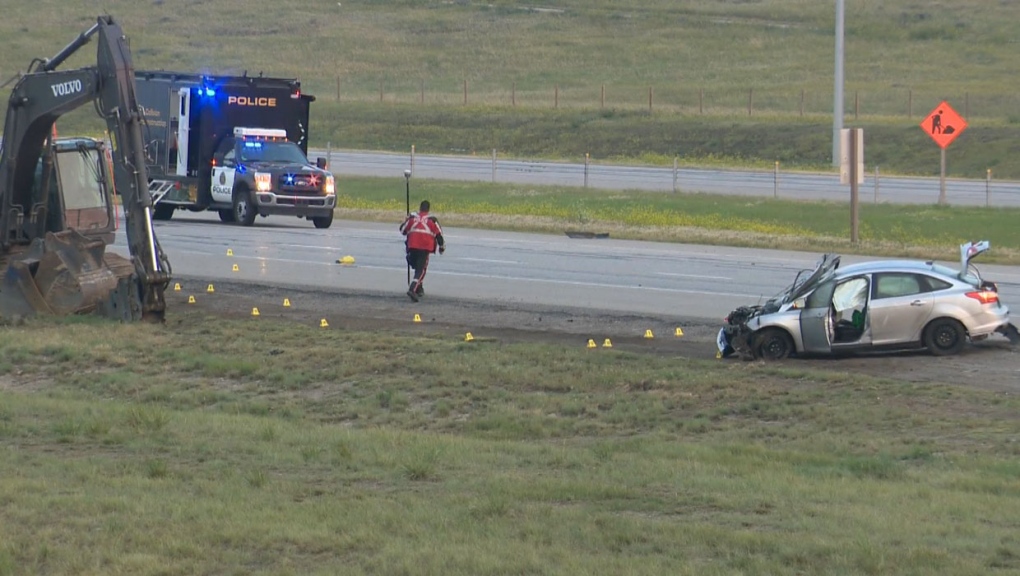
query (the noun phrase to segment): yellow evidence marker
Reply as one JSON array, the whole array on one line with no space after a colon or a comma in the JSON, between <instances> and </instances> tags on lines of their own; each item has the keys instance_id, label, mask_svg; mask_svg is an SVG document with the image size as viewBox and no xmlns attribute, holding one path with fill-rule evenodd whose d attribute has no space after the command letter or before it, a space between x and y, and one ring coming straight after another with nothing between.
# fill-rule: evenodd
<instances>
[{"instance_id":1,"label":"yellow evidence marker","mask_svg":"<svg viewBox=\"0 0 1020 576\"><path fill-rule=\"evenodd\" d=\"M189 295L188 303L191 304L197 303L196 302L195 298L193 295Z\"/></svg>"},{"instance_id":2,"label":"yellow evidence marker","mask_svg":"<svg viewBox=\"0 0 1020 576\"><path fill-rule=\"evenodd\" d=\"M606 338L603 344L603 347L606 348L611 348L612 346L611 340L608 338Z\"/></svg>"},{"instance_id":3,"label":"yellow evidence marker","mask_svg":"<svg viewBox=\"0 0 1020 576\"><path fill-rule=\"evenodd\" d=\"M415 314L412 322L419 323L421 322L421 318L419 314Z\"/></svg>"},{"instance_id":4,"label":"yellow evidence marker","mask_svg":"<svg viewBox=\"0 0 1020 576\"><path fill-rule=\"evenodd\" d=\"M649 339L655 338L651 329L649 329L645 331L644 338Z\"/></svg>"},{"instance_id":5,"label":"yellow evidence marker","mask_svg":"<svg viewBox=\"0 0 1020 576\"><path fill-rule=\"evenodd\" d=\"M232 249L228 248L226 254L228 256L233 256L233 252Z\"/></svg>"},{"instance_id":6,"label":"yellow evidence marker","mask_svg":"<svg viewBox=\"0 0 1020 576\"><path fill-rule=\"evenodd\" d=\"M592 349L598 347L593 339L589 339L587 343L587 348Z\"/></svg>"},{"instance_id":7,"label":"yellow evidence marker","mask_svg":"<svg viewBox=\"0 0 1020 576\"><path fill-rule=\"evenodd\" d=\"M252 314L250 314L254 317L256 317L260 316L260 315L259 311L257 307L254 307L252 310Z\"/></svg>"},{"instance_id":8,"label":"yellow evidence marker","mask_svg":"<svg viewBox=\"0 0 1020 576\"><path fill-rule=\"evenodd\" d=\"M320 327L322 328L326 328L329 326L326 319L324 317L320 322Z\"/></svg>"},{"instance_id":9,"label":"yellow evidence marker","mask_svg":"<svg viewBox=\"0 0 1020 576\"><path fill-rule=\"evenodd\" d=\"M285 298L283 302L283 306L286 307L291 307L291 304L288 298Z\"/></svg>"},{"instance_id":10,"label":"yellow evidence marker","mask_svg":"<svg viewBox=\"0 0 1020 576\"><path fill-rule=\"evenodd\" d=\"M236 264L234 264L232 268L233 273L234 272L238 272L239 270L239 266Z\"/></svg>"},{"instance_id":11,"label":"yellow evidence marker","mask_svg":"<svg viewBox=\"0 0 1020 576\"><path fill-rule=\"evenodd\" d=\"M465 336L465 341L468 342L475 340L471 332L467 332Z\"/></svg>"},{"instance_id":12,"label":"yellow evidence marker","mask_svg":"<svg viewBox=\"0 0 1020 576\"><path fill-rule=\"evenodd\" d=\"M215 291L213 284L209 284L207 288L207 293L214 293Z\"/></svg>"},{"instance_id":13,"label":"yellow evidence marker","mask_svg":"<svg viewBox=\"0 0 1020 576\"><path fill-rule=\"evenodd\" d=\"M181 291L181 284L179 283L175 283L174 290L178 292Z\"/></svg>"},{"instance_id":14,"label":"yellow evidence marker","mask_svg":"<svg viewBox=\"0 0 1020 576\"><path fill-rule=\"evenodd\" d=\"M675 330L675 336L677 337L681 337L684 335L682 329L679 327L678 326Z\"/></svg>"}]
</instances>

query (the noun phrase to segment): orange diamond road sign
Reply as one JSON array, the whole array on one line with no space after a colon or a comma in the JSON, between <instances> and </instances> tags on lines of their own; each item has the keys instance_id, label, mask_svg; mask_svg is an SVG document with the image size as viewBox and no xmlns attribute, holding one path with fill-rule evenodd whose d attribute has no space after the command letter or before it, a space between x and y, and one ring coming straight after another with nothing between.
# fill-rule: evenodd
<instances>
[{"instance_id":1,"label":"orange diamond road sign","mask_svg":"<svg viewBox=\"0 0 1020 576\"><path fill-rule=\"evenodd\" d=\"M962 133L967 126L966 121L944 100L921 122L920 126L943 150Z\"/></svg>"}]
</instances>

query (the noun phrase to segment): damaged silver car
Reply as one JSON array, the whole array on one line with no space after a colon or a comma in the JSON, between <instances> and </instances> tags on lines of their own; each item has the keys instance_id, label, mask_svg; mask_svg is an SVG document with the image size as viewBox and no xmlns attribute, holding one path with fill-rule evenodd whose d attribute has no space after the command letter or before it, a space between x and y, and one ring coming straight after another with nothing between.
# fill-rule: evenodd
<instances>
[{"instance_id":1,"label":"damaged silver car","mask_svg":"<svg viewBox=\"0 0 1020 576\"><path fill-rule=\"evenodd\" d=\"M991 247L987 241L966 243L961 246L961 268L957 270L929 261L872 261L840 268L840 256L826 253L813 270L800 272L787 289L760 305L743 306L730 313L716 341L722 357L738 354L743 358L775 360L802 354L823 355L869 351L924 348L936 355L958 354L969 341L979 341L999 332L1015 344L1020 343L1020 333L1010 321L1008 307L1000 300L997 285L983 279L971 260Z\"/></svg>"}]
</instances>

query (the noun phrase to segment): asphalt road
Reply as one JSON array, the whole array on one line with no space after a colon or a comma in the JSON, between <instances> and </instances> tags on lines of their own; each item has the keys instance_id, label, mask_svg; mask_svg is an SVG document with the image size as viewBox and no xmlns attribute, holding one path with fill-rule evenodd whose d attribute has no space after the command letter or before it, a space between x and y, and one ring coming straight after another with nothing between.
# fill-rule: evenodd
<instances>
[{"instance_id":1,"label":"asphalt road","mask_svg":"<svg viewBox=\"0 0 1020 576\"><path fill-rule=\"evenodd\" d=\"M738 305L755 303L774 294L790 283L798 270L812 267L819 254L607 239L573 239L563 236L446 228L449 248L444 256L434 256L425 284L428 293L454 298L511 305L537 305L584 308L645 315L665 314L692 318L719 319ZM221 224L215 213L178 212L170 222L156 222L157 234L176 275L311 288L333 288L389 294L396 299L405 299L406 277L402 240L395 222L391 225L336 220L329 230L317 230L304 220L284 217L259 218L253 228ZM984 277L999 282L1004 301L1020 308L1020 266L980 266ZM120 233L113 250L126 255L124 235ZM355 259L354 265L338 265L337 260L348 255ZM870 259L846 256L844 264Z\"/></svg>"},{"instance_id":2,"label":"asphalt road","mask_svg":"<svg viewBox=\"0 0 1020 576\"><path fill-rule=\"evenodd\" d=\"M849 200L849 186L840 184L837 173L825 174L738 170L678 169L675 175L672 168L639 167L592 163L586 169L584 163L570 163L497 159L494 164L492 157L415 155L412 166L410 154L334 150L330 152L332 171L339 175L402 177L405 169L412 169L414 178L515 183L541 185L588 186L593 188L615 190L629 189L671 192L675 187L680 191L807 200ZM940 190L939 178L876 177L872 167L859 189L860 202L884 202L910 204L936 204ZM947 201L951 205L1020 207L1020 182L947 179ZM327 157L326 149L309 149L310 158ZM934 169L938 168L938 153L933 151Z\"/></svg>"}]
</instances>

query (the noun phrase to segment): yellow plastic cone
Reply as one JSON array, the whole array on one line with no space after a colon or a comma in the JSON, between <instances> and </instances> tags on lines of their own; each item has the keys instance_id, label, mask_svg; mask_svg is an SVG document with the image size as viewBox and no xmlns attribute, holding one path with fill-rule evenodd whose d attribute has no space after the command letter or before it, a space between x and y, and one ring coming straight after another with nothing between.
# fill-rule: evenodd
<instances>
[{"instance_id":1,"label":"yellow plastic cone","mask_svg":"<svg viewBox=\"0 0 1020 576\"><path fill-rule=\"evenodd\" d=\"M608 338L606 338L603 344L603 347L606 348L611 348L612 346L611 340Z\"/></svg>"},{"instance_id":2,"label":"yellow plastic cone","mask_svg":"<svg viewBox=\"0 0 1020 576\"><path fill-rule=\"evenodd\" d=\"M647 329L644 335L644 338L649 339L655 338L651 329Z\"/></svg>"},{"instance_id":3,"label":"yellow plastic cone","mask_svg":"<svg viewBox=\"0 0 1020 576\"><path fill-rule=\"evenodd\" d=\"M415 314L412 322L419 323L421 322L421 318L419 314Z\"/></svg>"},{"instance_id":4,"label":"yellow plastic cone","mask_svg":"<svg viewBox=\"0 0 1020 576\"><path fill-rule=\"evenodd\" d=\"M233 256L233 252L232 249L228 248L226 254L228 256Z\"/></svg>"},{"instance_id":5,"label":"yellow plastic cone","mask_svg":"<svg viewBox=\"0 0 1020 576\"><path fill-rule=\"evenodd\" d=\"M291 305L291 304L288 298L285 298L283 302L283 306L286 307L290 307Z\"/></svg>"},{"instance_id":6,"label":"yellow plastic cone","mask_svg":"<svg viewBox=\"0 0 1020 576\"><path fill-rule=\"evenodd\" d=\"M716 359L722 359L722 353L721 351L717 351L716 355Z\"/></svg>"},{"instance_id":7,"label":"yellow plastic cone","mask_svg":"<svg viewBox=\"0 0 1020 576\"><path fill-rule=\"evenodd\" d=\"M355 257L347 255L337 260L337 263L344 265L351 265L355 263Z\"/></svg>"},{"instance_id":8,"label":"yellow plastic cone","mask_svg":"<svg viewBox=\"0 0 1020 576\"><path fill-rule=\"evenodd\" d=\"M236 264L234 264L232 268L232 271L237 272L239 271L239 266Z\"/></svg>"},{"instance_id":9,"label":"yellow plastic cone","mask_svg":"<svg viewBox=\"0 0 1020 576\"><path fill-rule=\"evenodd\" d=\"M326 328L329 326L326 319L324 317L320 322L320 327L322 328Z\"/></svg>"},{"instance_id":10,"label":"yellow plastic cone","mask_svg":"<svg viewBox=\"0 0 1020 576\"><path fill-rule=\"evenodd\" d=\"M214 293L215 291L213 284L209 284L207 288L207 293Z\"/></svg>"},{"instance_id":11,"label":"yellow plastic cone","mask_svg":"<svg viewBox=\"0 0 1020 576\"><path fill-rule=\"evenodd\" d=\"M681 337L684 335L682 329L679 327L678 326L675 330L675 336L677 337Z\"/></svg>"},{"instance_id":12,"label":"yellow plastic cone","mask_svg":"<svg viewBox=\"0 0 1020 576\"><path fill-rule=\"evenodd\" d=\"M465 341L468 342L475 340L471 332L467 332L465 337Z\"/></svg>"},{"instance_id":13,"label":"yellow plastic cone","mask_svg":"<svg viewBox=\"0 0 1020 576\"><path fill-rule=\"evenodd\" d=\"M587 348L591 349L592 348L596 348L597 346L594 340L593 339L589 339L587 344Z\"/></svg>"},{"instance_id":14,"label":"yellow plastic cone","mask_svg":"<svg viewBox=\"0 0 1020 576\"><path fill-rule=\"evenodd\" d=\"M188 303L191 304L197 303L196 302L195 298L193 295L189 295Z\"/></svg>"},{"instance_id":15,"label":"yellow plastic cone","mask_svg":"<svg viewBox=\"0 0 1020 576\"><path fill-rule=\"evenodd\" d=\"M257 307L254 307L252 310L252 316L254 316L256 317L260 315L259 311Z\"/></svg>"},{"instance_id":16,"label":"yellow plastic cone","mask_svg":"<svg viewBox=\"0 0 1020 576\"><path fill-rule=\"evenodd\" d=\"M175 283L174 290L178 292L181 291L181 284L179 283Z\"/></svg>"}]
</instances>

